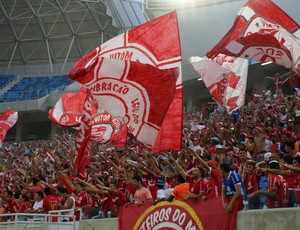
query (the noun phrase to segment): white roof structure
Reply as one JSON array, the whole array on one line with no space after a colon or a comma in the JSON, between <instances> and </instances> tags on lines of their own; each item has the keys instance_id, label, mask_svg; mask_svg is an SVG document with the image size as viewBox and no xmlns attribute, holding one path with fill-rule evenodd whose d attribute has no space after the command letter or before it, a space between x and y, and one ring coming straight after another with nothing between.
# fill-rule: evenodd
<instances>
[{"instance_id":1,"label":"white roof structure","mask_svg":"<svg viewBox=\"0 0 300 230\"><path fill-rule=\"evenodd\" d=\"M27 68L21 68L25 66L38 65L45 65L44 72L54 73L67 72L76 61L90 51L101 44L122 32L150 20L143 12L141 2L134 2L118 0L20 0L0 0L0 73L22 73L31 71Z\"/></svg>"},{"instance_id":2,"label":"white roof structure","mask_svg":"<svg viewBox=\"0 0 300 230\"><path fill-rule=\"evenodd\" d=\"M77 60L93 49L116 35L156 17L176 9L179 23L183 65L183 80L190 80L198 77L187 60L192 56L204 56L225 34L230 28L237 13L245 3L245 0L0 0L0 73L34 73L33 68L27 67L37 64L44 67L42 72L57 73L67 73ZM300 24L300 18L299 14L300 4L299 0L284 1L280 0L272 0L282 9ZM271 65L262 68L276 68Z\"/></svg>"}]
</instances>

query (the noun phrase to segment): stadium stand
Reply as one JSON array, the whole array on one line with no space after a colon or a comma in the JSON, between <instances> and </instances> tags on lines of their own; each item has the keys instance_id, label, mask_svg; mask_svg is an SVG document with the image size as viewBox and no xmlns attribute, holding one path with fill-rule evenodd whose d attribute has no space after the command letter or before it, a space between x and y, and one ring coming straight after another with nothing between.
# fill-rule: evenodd
<instances>
[{"instance_id":1,"label":"stadium stand","mask_svg":"<svg viewBox=\"0 0 300 230\"><path fill-rule=\"evenodd\" d=\"M2 89L11 82L15 79L15 75L0 75L0 89Z\"/></svg>"},{"instance_id":2,"label":"stadium stand","mask_svg":"<svg viewBox=\"0 0 300 230\"><path fill-rule=\"evenodd\" d=\"M65 87L73 83L73 81L65 75L55 76L51 77L47 76L41 77L25 77L16 83L9 89L0 97L0 102L9 102L25 100L33 100L38 99L47 95L54 91L64 91Z\"/></svg>"}]
</instances>

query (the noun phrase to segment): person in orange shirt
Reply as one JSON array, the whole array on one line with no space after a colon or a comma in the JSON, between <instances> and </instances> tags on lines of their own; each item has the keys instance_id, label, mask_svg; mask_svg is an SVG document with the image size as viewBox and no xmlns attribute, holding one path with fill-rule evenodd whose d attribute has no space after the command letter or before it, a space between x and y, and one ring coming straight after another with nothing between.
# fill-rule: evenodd
<instances>
[{"instance_id":1,"label":"person in orange shirt","mask_svg":"<svg viewBox=\"0 0 300 230\"><path fill-rule=\"evenodd\" d=\"M175 186L174 190L173 190L171 195L169 196L167 200L170 201L177 200L184 201L184 198L189 196L190 192L190 184L188 183L186 183L186 181L183 176L179 174L177 178L178 184L179 185Z\"/></svg>"}]
</instances>

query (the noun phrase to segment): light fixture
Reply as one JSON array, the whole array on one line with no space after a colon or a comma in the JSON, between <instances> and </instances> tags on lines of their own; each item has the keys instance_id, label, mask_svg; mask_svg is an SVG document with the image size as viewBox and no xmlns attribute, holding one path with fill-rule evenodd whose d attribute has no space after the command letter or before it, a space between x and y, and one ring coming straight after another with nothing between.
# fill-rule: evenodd
<instances>
[{"instance_id":1,"label":"light fixture","mask_svg":"<svg viewBox=\"0 0 300 230\"><path fill-rule=\"evenodd\" d=\"M202 77L200 77L196 80L201 81L203 80Z\"/></svg>"},{"instance_id":2,"label":"light fixture","mask_svg":"<svg viewBox=\"0 0 300 230\"><path fill-rule=\"evenodd\" d=\"M269 61L267 62L261 63L261 66L267 65L272 63L274 62Z\"/></svg>"}]
</instances>

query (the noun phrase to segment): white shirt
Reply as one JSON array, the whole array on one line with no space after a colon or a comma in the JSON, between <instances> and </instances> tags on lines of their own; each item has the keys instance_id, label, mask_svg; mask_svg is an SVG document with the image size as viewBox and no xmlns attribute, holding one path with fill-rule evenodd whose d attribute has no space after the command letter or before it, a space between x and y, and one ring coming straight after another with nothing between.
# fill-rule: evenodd
<instances>
[{"instance_id":1,"label":"white shirt","mask_svg":"<svg viewBox=\"0 0 300 230\"><path fill-rule=\"evenodd\" d=\"M168 188L166 189L161 189L157 190L157 199L167 198L166 199L172 194L172 190L174 189Z\"/></svg>"},{"instance_id":2,"label":"white shirt","mask_svg":"<svg viewBox=\"0 0 300 230\"><path fill-rule=\"evenodd\" d=\"M71 208L69 208L73 210L66 212L65 212L62 214L69 215L74 215L75 205L75 198L71 196L69 196L71 197L69 198L73 200L73 204ZM70 221L70 217L62 217L62 220L65 220ZM65 205L64 208L66 208Z\"/></svg>"},{"instance_id":3,"label":"white shirt","mask_svg":"<svg viewBox=\"0 0 300 230\"><path fill-rule=\"evenodd\" d=\"M43 200L39 200L41 201L35 201L34 206L33 204L33 208L34 210L38 210L38 209L43 207Z\"/></svg>"}]
</instances>

